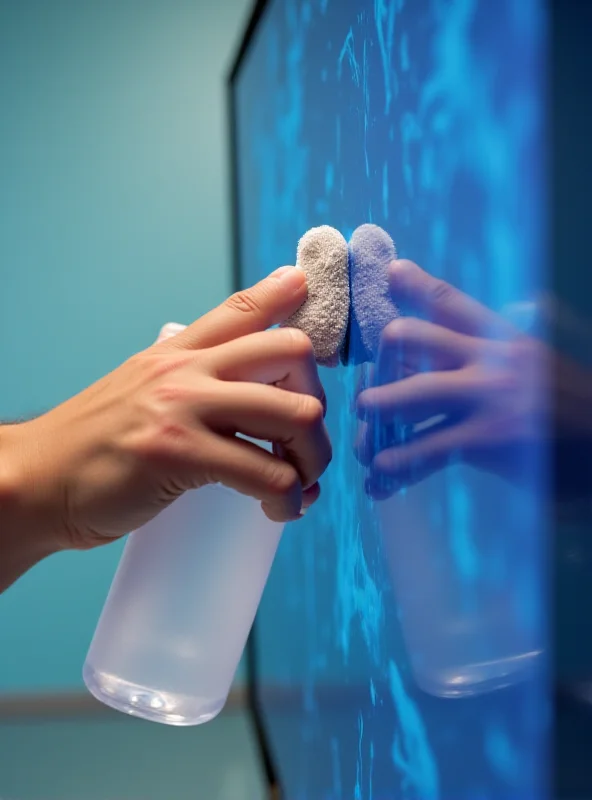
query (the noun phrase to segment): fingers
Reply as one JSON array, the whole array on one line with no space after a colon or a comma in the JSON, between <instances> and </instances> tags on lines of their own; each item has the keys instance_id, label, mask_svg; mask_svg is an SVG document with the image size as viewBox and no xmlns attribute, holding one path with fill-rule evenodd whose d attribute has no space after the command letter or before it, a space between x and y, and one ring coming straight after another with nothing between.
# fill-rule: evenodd
<instances>
[{"instance_id":1,"label":"fingers","mask_svg":"<svg viewBox=\"0 0 592 800\"><path fill-rule=\"evenodd\" d=\"M376 454L407 441L419 423L431 425L431 420L438 419L439 423L450 424L451 420L461 419L470 407L480 386L466 367L457 371L432 373L420 373L397 382L371 388L362 393L358 399L357 410L359 418L363 421L359 430L354 447L355 455L364 466L368 466Z\"/></svg>"},{"instance_id":2,"label":"fingers","mask_svg":"<svg viewBox=\"0 0 592 800\"><path fill-rule=\"evenodd\" d=\"M409 313L420 313L433 322L458 332L473 336L483 336L495 338L503 338L516 335L516 329L508 322L472 298L445 282L433 277L409 260L397 260L391 263L389 270L389 278L391 293L395 304L409 308Z\"/></svg>"},{"instance_id":3,"label":"fingers","mask_svg":"<svg viewBox=\"0 0 592 800\"><path fill-rule=\"evenodd\" d=\"M221 380L268 384L272 384L285 390L310 395L320 400L326 411L326 397L318 373L313 348L309 338L300 330L288 328L282 328L252 334L211 350L205 356L211 360L215 376Z\"/></svg>"},{"instance_id":4,"label":"fingers","mask_svg":"<svg viewBox=\"0 0 592 800\"><path fill-rule=\"evenodd\" d=\"M384 450L404 444L414 438L431 434L436 430L460 422L459 418L440 413L426 418L417 423L401 424L381 424L375 421L369 423L363 422L359 424L356 438L354 444L354 454L362 466L369 467L376 455Z\"/></svg>"},{"instance_id":5,"label":"fingers","mask_svg":"<svg viewBox=\"0 0 592 800\"><path fill-rule=\"evenodd\" d=\"M250 442L233 437L219 436L216 441L209 459L211 463L210 473L212 482L219 482L242 493L260 500L264 511L272 521L285 522L299 518L303 505L303 495L301 482L295 467Z\"/></svg>"},{"instance_id":6,"label":"fingers","mask_svg":"<svg viewBox=\"0 0 592 800\"><path fill-rule=\"evenodd\" d=\"M420 373L397 382L369 388L358 397L357 410L360 419L378 424L393 423L409 424L421 421L437 414L446 413L459 413L471 403L476 388L468 369L449 372Z\"/></svg>"},{"instance_id":7,"label":"fingers","mask_svg":"<svg viewBox=\"0 0 592 800\"><path fill-rule=\"evenodd\" d=\"M323 420L323 407L319 400L309 395L290 392L274 387L251 383L233 384L229 383L217 393L215 406L207 411L207 423L222 432L233 434L237 432L256 439L271 441L280 445L281 456L295 468L304 489L313 486L324 472L330 462L332 455L330 440Z\"/></svg>"},{"instance_id":8,"label":"fingers","mask_svg":"<svg viewBox=\"0 0 592 800\"><path fill-rule=\"evenodd\" d=\"M206 314L166 343L167 347L179 347L185 349L200 349L213 347L249 334L264 330L287 319L303 304L307 296L306 278L304 272L294 267L283 267L251 288L235 293L217 308Z\"/></svg>"},{"instance_id":9,"label":"fingers","mask_svg":"<svg viewBox=\"0 0 592 800\"><path fill-rule=\"evenodd\" d=\"M469 421L455 426L441 429L422 438L415 439L406 444L381 451L372 461L366 481L366 492L375 500L386 499L401 488L410 486L423 480L433 473L446 467L451 461L462 458L464 450L472 446L478 435L475 422Z\"/></svg>"},{"instance_id":10,"label":"fingers","mask_svg":"<svg viewBox=\"0 0 592 800\"><path fill-rule=\"evenodd\" d=\"M398 318L387 325L382 333L373 383L383 384L396 380L411 373L428 370L449 370L459 368L483 353L483 340L462 334L427 321L415 318Z\"/></svg>"}]
</instances>

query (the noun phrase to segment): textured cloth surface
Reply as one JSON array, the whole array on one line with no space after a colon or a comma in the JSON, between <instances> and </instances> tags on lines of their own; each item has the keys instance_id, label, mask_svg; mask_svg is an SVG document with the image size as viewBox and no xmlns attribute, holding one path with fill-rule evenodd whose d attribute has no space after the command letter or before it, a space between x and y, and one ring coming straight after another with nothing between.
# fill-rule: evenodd
<instances>
[{"instance_id":1,"label":"textured cloth surface","mask_svg":"<svg viewBox=\"0 0 592 800\"><path fill-rule=\"evenodd\" d=\"M385 326L399 315L398 309L391 299L388 278L388 267L391 261L397 258L396 248L390 236L381 228L372 224L364 224L356 229L352 235L349 245L349 264L351 292L350 328L347 351L342 353L342 360L346 363L358 363L375 360L382 332Z\"/></svg>"},{"instance_id":2,"label":"textured cloth surface","mask_svg":"<svg viewBox=\"0 0 592 800\"><path fill-rule=\"evenodd\" d=\"M336 366L339 361L339 352L344 342L348 325L350 302L349 294L348 249L346 241L338 231L328 226L322 226L308 230L298 243L296 265L307 274L308 298L301 308L285 322L282 326L299 328L308 335L312 343L317 363L326 366Z\"/></svg>"}]
</instances>

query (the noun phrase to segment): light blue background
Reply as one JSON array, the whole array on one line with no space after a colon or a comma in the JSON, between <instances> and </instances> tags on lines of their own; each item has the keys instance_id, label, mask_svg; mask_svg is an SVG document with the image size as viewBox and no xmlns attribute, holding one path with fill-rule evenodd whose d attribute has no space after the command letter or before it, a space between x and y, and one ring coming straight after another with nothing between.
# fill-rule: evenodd
<instances>
[{"instance_id":1,"label":"light blue background","mask_svg":"<svg viewBox=\"0 0 592 800\"><path fill-rule=\"evenodd\" d=\"M40 413L89 384L154 339L162 323L173 320L187 323L223 299L231 287L225 75L251 4L248 0L225 0L219 4L195 0L0 0L0 395L0 419L7 420ZM0 694L81 689L81 666L121 550L118 544L87 553L59 555L40 564L0 598Z\"/></svg>"}]
</instances>

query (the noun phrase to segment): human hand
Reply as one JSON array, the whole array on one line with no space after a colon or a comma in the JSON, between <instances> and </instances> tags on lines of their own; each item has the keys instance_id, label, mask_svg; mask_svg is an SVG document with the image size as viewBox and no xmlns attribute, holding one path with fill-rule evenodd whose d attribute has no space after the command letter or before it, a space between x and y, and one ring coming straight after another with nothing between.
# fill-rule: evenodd
<instances>
[{"instance_id":1,"label":"human hand","mask_svg":"<svg viewBox=\"0 0 592 800\"><path fill-rule=\"evenodd\" d=\"M408 260L393 261L389 275L394 302L416 316L397 318L384 329L370 384L357 397L357 411L361 422L356 448L359 461L368 468L365 488L374 499L384 499L402 487L415 483L457 459L513 480L531 481L537 452L548 435L550 402L548 379L557 359L544 344L518 331L512 324L451 286L432 277Z\"/></svg>"},{"instance_id":2,"label":"human hand","mask_svg":"<svg viewBox=\"0 0 592 800\"><path fill-rule=\"evenodd\" d=\"M324 396L310 342L303 333L289 329L265 330L290 316L306 299L305 274L293 268L283 268L247 291L238 293L175 336L138 353L105 378L38 419L0 429L1 453L10 454L12 495L4 491L3 522L36 527L56 549L94 547L140 527L187 490L217 481L261 500L264 511L272 520L283 521L298 518L302 509L314 502L319 492L318 481L331 459L331 448L324 422ZM283 453L281 458L236 435L270 441Z\"/></svg>"}]
</instances>

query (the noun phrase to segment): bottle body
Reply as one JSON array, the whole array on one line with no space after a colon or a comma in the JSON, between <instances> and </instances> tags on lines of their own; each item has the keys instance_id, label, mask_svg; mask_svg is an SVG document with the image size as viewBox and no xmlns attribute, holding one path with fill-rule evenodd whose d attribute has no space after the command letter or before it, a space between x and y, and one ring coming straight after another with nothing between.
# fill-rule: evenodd
<instances>
[{"instance_id":1,"label":"bottle body","mask_svg":"<svg viewBox=\"0 0 592 800\"><path fill-rule=\"evenodd\" d=\"M211 720L223 707L250 630L284 526L266 519L258 501L215 484L188 492L139 531L130 534L86 659L83 675L87 688L101 701L126 713L174 725L193 725Z\"/></svg>"},{"instance_id":2,"label":"bottle body","mask_svg":"<svg viewBox=\"0 0 592 800\"><path fill-rule=\"evenodd\" d=\"M542 590L538 583L541 528L537 496L493 476L460 464L431 475L418 484L377 504L387 563L391 576L411 671L419 688L437 697L458 698L487 693L529 679L541 665L545 638L538 609Z\"/></svg>"}]
</instances>

